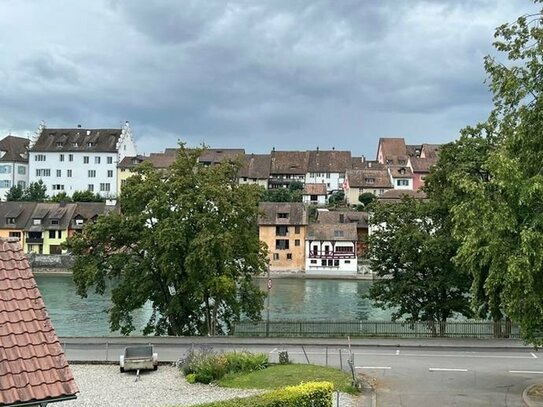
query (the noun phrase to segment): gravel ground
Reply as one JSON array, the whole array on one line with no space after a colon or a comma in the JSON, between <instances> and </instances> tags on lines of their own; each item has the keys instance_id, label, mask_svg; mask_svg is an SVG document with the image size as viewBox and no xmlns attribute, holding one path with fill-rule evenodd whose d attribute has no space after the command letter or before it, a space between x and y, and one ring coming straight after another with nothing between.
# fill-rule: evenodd
<instances>
[{"instance_id":1,"label":"gravel ground","mask_svg":"<svg viewBox=\"0 0 543 407\"><path fill-rule=\"evenodd\" d=\"M211 385L191 384L187 383L178 369L171 366L160 366L157 371L142 372L140 380L136 382L134 372L120 374L118 365L83 365L71 364L71 368L80 391L77 400L64 402L61 406L99 406L110 407L129 406L133 407L168 406L186 406L238 397L242 397L260 393L262 391L256 390L226 389ZM346 394L340 394L340 407L356 407L358 399ZM334 394L334 406L336 406Z\"/></svg>"}]
</instances>

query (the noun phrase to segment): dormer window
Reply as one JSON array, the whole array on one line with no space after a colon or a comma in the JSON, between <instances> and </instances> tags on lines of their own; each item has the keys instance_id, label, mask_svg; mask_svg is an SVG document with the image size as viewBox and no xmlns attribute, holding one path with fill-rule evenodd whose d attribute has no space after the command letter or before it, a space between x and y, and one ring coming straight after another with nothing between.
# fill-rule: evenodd
<instances>
[{"instance_id":1,"label":"dormer window","mask_svg":"<svg viewBox=\"0 0 543 407\"><path fill-rule=\"evenodd\" d=\"M280 219L287 219L289 218L289 214L287 213L277 213L277 218Z\"/></svg>"},{"instance_id":2,"label":"dormer window","mask_svg":"<svg viewBox=\"0 0 543 407\"><path fill-rule=\"evenodd\" d=\"M94 143L90 142L88 142L87 145L87 147L93 147Z\"/></svg>"},{"instance_id":3,"label":"dormer window","mask_svg":"<svg viewBox=\"0 0 543 407\"><path fill-rule=\"evenodd\" d=\"M79 226L83 225L84 221L85 220L78 218L80 219L75 219L75 224Z\"/></svg>"},{"instance_id":4,"label":"dormer window","mask_svg":"<svg viewBox=\"0 0 543 407\"><path fill-rule=\"evenodd\" d=\"M34 218L33 221L33 225L41 225L41 219L37 218Z\"/></svg>"},{"instance_id":5,"label":"dormer window","mask_svg":"<svg viewBox=\"0 0 543 407\"><path fill-rule=\"evenodd\" d=\"M12 217L8 217L7 219L6 217L6 224L10 225L14 225L16 222L16 218Z\"/></svg>"},{"instance_id":6,"label":"dormer window","mask_svg":"<svg viewBox=\"0 0 543 407\"><path fill-rule=\"evenodd\" d=\"M74 142L73 141L72 146L76 148L80 146L79 145L78 142Z\"/></svg>"},{"instance_id":7,"label":"dormer window","mask_svg":"<svg viewBox=\"0 0 543 407\"><path fill-rule=\"evenodd\" d=\"M365 183L370 184L374 184L375 180L375 178L365 178Z\"/></svg>"},{"instance_id":8,"label":"dormer window","mask_svg":"<svg viewBox=\"0 0 543 407\"><path fill-rule=\"evenodd\" d=\"M403 160L399 160L399 164L401 165L405 165L406 163L406 161L402 159Z\"/></svg>"},{"instance_id":9,"label":"dormer window","mask_svg":"<svg viewBox=\"0 0 543 407\"><path fill-rule=\"evenodd\" d=\"M344 237L344 231L342 230L335 230L334 233L334 237Z\"/></svg>"},{"instance_id":10,"label":"dormer window","mask_svg":"<svg viewBox=\"0 0 543 407\"><path fill-rule=\"evenodd\" d=\"M51 225L59 225L59 220L57 219L52 219L51 221Z\"/></svg>"},{"instance_id":11,"label":"dormer window","mask_svg":"<svg viewBox=\"0 0 543 407\"><path fill-rule=\"evenodd\" d=\"M402 175L406 174L405 173L405 168L401 168L400 170L399 168L399 173Z\"/></svg>"},{"instance_id":12,"label":"dormer window","mask_svg":"<svg viewBox=\"0 0 543 407\"><path fill-rule=\"evenodd\" d=\"M56 147L62 147L63 145L64 144L60 141L57 141L56 143Z\"/></svg>"}]
</instances>

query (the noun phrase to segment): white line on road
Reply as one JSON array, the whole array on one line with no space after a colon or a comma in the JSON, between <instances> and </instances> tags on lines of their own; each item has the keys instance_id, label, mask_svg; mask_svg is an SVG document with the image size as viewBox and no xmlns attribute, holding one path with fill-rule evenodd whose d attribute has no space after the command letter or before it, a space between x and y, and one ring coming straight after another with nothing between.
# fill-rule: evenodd
<instances>
[{"instance_id":1,"label":"white line on road","mask_svg":"<svg viewBox=\"0 0 543 407\"><path fill-rule=\"evenodd\" d=\"M271 351L270 350L270 354L273 353L274 353L279 349L275 348Z\"/></svg>"},{"instance_id":2,"label":"white line on road","mask_svg":"<svg viewBox=\"0 0 543 407\"><path fill-rule=\"evenodd\" d=\"M537 359L538 358L536 354L535 356L535 353L531 353L531 354L533 357L533 358Z\"/></svg>"},{"instance_id":3,"label":"white line on road","mask_svg":"<svg viewBox=\"0 0 543 407\"><path fill-rule=\"evenodd\" d=\"M443 358L441 357L458 358L476 358L499 359L534 359L530 356L523 356L501 355L475 355L471 354L467 355L457 354L429 354L407 353L402 353L402 356L417 357L436 357Z\"/></svg>"},{"instance_id":4,"label":"white line on road","mask_svg":"<svg viewBox=\"0 0 543 407\"><path fill-rule=\"evenodd\" d=\"M469 371L467 369L449 368L429 368L429 371L439 371L456 372L465 372Z\"/></svg>"},{"instance_id":5,"label":"white line on road","mask_svg":"<svg viewBox=\"0 0 543 407\"><path fill-rule=\"evenodd\" d=\"M516 373L533 374L543 374L543 371L522 371L510 370L509 373Z\"/></svg>"},{"instance_id":6,"label":"white line on road","mask_svg":"<svg viewBox=\"0 0 543 407\"><path fill-rule=\"evenodd\" d=\"M376 369L387 370L391 370L391 367L375 366L356 366L355 369L373 369L378 370Z\"/></svg>"},{"instance_id":7,"label":"white line on road","mask_svg":"<svg viewBox=\"0 0 543 407\"><path fill-rule=\"evenodd\" d=\"M400 351L398 348L396 351L396 355L400 355Z\"/></svg>"}]
</instances>

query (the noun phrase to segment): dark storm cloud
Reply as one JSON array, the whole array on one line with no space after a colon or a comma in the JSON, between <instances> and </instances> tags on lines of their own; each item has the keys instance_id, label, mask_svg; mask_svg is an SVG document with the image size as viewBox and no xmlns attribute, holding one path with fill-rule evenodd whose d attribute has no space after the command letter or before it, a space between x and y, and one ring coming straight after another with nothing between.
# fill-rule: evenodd
<instances>
[{"instance_id":1,"label":"dark storm cloud","mask_svg":"<svg viewBox=\"0 0 543 407\"><path fill-rule=\"evenodd\" d=\"M281 0L266 2L238 1L104 0L85 2L6 0L0 3L0 100L0 131L33 131L42 118L51 126L115 126L127 119L132 122L140 149L149 152L175 145L178 139L224 147L245 147L248 151L263 152L272 148L297 149L332 146L373 154L378 136L405 136L408 142L441 142L453 139L463 126L485 119L492 101L484 83L483 57L490 52L494 26L535 9L529 0L414 0L407 2L360 0L319 1Z\"/></svg>"}]
</instances>

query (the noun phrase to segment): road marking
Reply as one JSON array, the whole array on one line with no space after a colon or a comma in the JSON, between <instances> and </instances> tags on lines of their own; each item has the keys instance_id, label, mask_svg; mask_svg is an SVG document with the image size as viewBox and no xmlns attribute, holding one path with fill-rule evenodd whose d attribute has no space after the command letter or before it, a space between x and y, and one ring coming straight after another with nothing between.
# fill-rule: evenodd
<instances>
[{"instance_id":1,"label":"road marking","mask_svg":"<svg viewBox=\"0 0 543 407\"><path fill-rule=\"evenodd\" d=\"M391 370L391 367L375 366L356 366L355 369L373 369L378 370L376 369L387 370Z\"/></svg>"},{"instance_id":2,"label":"road marking","mask_svg":"<svg viewBox=\"0 0 543 407\"><path fill-rule=\"evenodd\" d=\"M465 372L469 371L467 369L449 368L429 368L429 371L442 371L459 372Z\"/></svg>"},{"instance_id":3,"label":"road marking","mask_svg":"<svg viewBox=\"0 0 543 407\"><path fill-rule=\"evenodd\" d=\"M398 350L400 349L396 350L396 355L400 355L400 350Z\"/></svg>"},{"instance_id":4,"label":"road marking","mask_svg":"<svg viewBox=\"0 0 543 407\"><path fill-rule=\"evenodd\" d=\"M275 348L269 353L274 353L279 349Z\"/></svg>"},{"instance_id":5,"label":"road marking","mask_svg":"<svg viewBox=\"0 0 543 407\"><path fill-rule=\"evenodd\" d=\"M441 357L458 358L475 358L498 359L533 359L533 356L523 356L501 355L476 355L468 354L470 355L454 354L415 354L403 353L402 356L419 357L436 357L443 358Z\"/></svg>"},{"instance_id":6,"label":"road marking","mask_svg":"<svg viewBox=\"0 0 543 407\"><path fill-rule=\"evenodd\" d=\"M533 358L537 359L538 358L536 354L535 356L535 353L531 353L531 354L533 357Z\"/></svg>"},{"instance_id":7,"label":"road marking","mask_svg":"<svg viewBox=\"0 0 543 407\"><path fill-rule=\"evenodd\" d=\"M509 373L516 373L533 374L543 374L543 371L522 371L510 370Z\"/></svg>"}]
</instances>

